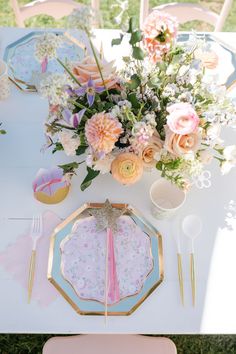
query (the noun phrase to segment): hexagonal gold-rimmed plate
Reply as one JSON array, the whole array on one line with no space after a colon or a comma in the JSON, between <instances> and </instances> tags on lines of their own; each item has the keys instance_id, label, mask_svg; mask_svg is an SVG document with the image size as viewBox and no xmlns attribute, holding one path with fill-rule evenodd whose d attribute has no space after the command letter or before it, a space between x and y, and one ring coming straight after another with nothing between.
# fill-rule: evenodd
<instances>
[{"instance_id":1,"label":"hexagonal gold-rimmed plate","mask_svg":"<svg viewBox=\"0 0 236 354\"><path fill-rule=\"evenodd\" d=\"M22 37L16 41L8 45L5 50L4 59L8 65L8 74L11 81L21 90L25 92L36 92L37 90L34 82L37 75L41 74L41 68L40 64L36 59L34 54L35 50L35 44L39 36L45 33L45 31L33 31ZM60 31L49 31L59 36L63 36L63 43L57 51L58 57L63 61L80 61L85 56L85 48L74 43ZM63 67L58 63L56 59L53 59L49 61L47 68L47 73L60 73L64 72Z\"/></svg>"},{"instance_id":2,"label":"hexagonal gold-rimmed plate","mask_svg":"<svg viewBox=\"0 0 236 354\"><path fill-rule=\"evenodd\" d=\"M104 304L98 301L80 298L76 293L72 285L63 276L61 270L62 255L60 247L62 242L70 233L75 222L79 219L85 218L89 215L89 211L93 208L100 208L104 205L101 203L90 203L85 204L71 215L58 226L51 237L48 270L48 279L80 315L104 315ZM125 215L129 216L141 229L150 239L151 251L153 259L153 267L151 271L147 276L140 291L132 296L124 298L117 303L108 306L108 315L129 315L134 312L159 285L163 280L164 276L163 267L163 262L162 239L160 233L136 210L132 206L124 204L111 204L116 208L120 209L126 207Z\"/></svg>"}]
</instances>

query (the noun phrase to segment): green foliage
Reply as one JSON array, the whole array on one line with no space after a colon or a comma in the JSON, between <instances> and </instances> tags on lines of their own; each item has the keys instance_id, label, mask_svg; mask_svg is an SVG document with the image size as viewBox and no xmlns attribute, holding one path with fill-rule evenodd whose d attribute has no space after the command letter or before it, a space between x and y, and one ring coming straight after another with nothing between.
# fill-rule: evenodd
<instances>
[{"instance_id":1,"label":"green foliage","mask_svg":"<svg viewBox=\"0 0 236 354\"><path fill-rule=\"evenodd\" d=\"M129 43L132 45L134 45L138 43L139 42L141 42L142 38L142 34L140 30L138 30L134 31L131 35L131 37Z\"/></svg>"},{"instance_id":2,"label":"green foliage","mask_svg":"<svg viewBox=\"0 0 236 354\"><path fill-rule=\"evenodd\" d=\"M69 173L74 174L75 174L75 170L78 169L78 168L80 164L81 163L73 162L71 163L60 165L57 166L63 169L63 174Z\"/></svg>"},{"instance_id":3,"label":"green foliage","mask_svg":"<svg viewBox=\"0 0 236 354\"><path fill-rule=\"evenodd\" d=\"M128 87L130 90L134 90L138 88L137 87L141 84L141 81L138 75L137 74L133 74L131 77L131 81L129 82Z\"/></svg>"},{"instance_id":4,"label":"green foliage","mask_svg":"<svg viewBox=\"0 0 236 354\"><path fill-rule=\"evenodd\" d=\"M128 95L128 99L131 103L133 108L138 109L140 108L140 104L135 93L131 93Z\"/></svg>"},{"instance_id":5,"label":"green foliage","mask_svg":"<svg viewBox=\"0 0 236 354\"><path fill-rule=\"evenodd\" d=\"M133 51L132 55L134 59L139 60L143 60L144 58L144 54L143 50L139 47L133 47Z\"/></svg>"},{"instance_id":6,"label":"green foliage","mask_svg":"<svg viewBox=\"0 0 236 354\"><path fill-rule=\"evenodd\" d=\"M120 45L123 39L124 35L122 34L120 34L120 38L112 39L112 43L111 41L112 46L116 45Z\"/></svg>"},{"instance_id":7,"label":"green foliage","mask_svg":"<svg viewBox=\"0 0 236 354\"><path fill-rule=\"evenodd\" d=\"M130 17L129 22L127 33L133 34L132 33L134 30L134 17Z\"/></svg>"},{"instance_id":8,"label":"green foliage","mask_svg":"<svg viewBox=\"0 0 236 354\"><path fill-rule=\"evenodd\" d=\"M86 150L88 147L87 145L81 145L77 148L76 153L77 156L84 154Z\"/></svg>"},{"instance_id":9,"label":"green foliage","mask_svg":"<svg viewBox=\"0 0 236 354\"><path fill-rule=\"evenodd\" d=\"M167 179L178 186L178 187L183 188L184 186L184 182L183 178L177 171L179 168L182 162L183 161L179 158L176 159L167 161L166 162L162 161L158 161L156 165L156 167L160 172L161 170L161 176Z\"/></svg>"},{"instance_id":10,"label":"green foliage","mask_svg":"<svg viewBox=\"0 0 236 354\"><path fill-rule=\"evenodd\" d=\"M100 172L98 171L96 171L89 167L87 167L87 174L85 178L81 184L81 186L80 186L82 191L83 191L91 185L93 179L97 177L98 176Z\"/></svg>"},{"instance_id":11,"label":"green foliage","mask_svg":"<svg viewBox=\"0 0 236 354\"><path fill-rule=\"evenodd\" d=\"M2 135L6 134L6 131L2 129L0 129L0 136L2 133ZM0 127L2 124L3 123L0 123Z\"/></svg>"},{"instance_id":12,"label":"green foliage","mask_svg":"<svg viewBox=\"0 0 236 354\"><path fill-rule=\"evenodd\" d=\"M62 144L58 142L55 142L54 145L54 149L52 151L53 154L58 151L60 151L64 150Z\"/></svg>"}]
</instances>

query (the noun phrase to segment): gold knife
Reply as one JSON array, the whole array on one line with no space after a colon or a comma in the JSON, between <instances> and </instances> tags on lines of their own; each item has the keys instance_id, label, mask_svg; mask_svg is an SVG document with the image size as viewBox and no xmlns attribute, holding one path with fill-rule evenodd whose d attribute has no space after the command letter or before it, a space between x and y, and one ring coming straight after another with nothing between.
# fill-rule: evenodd
<instances>
[{"instance_id":1,"label":"gold knife","mask_svg":"<svg viewBox=\"0 0 236 354\"><path fill-rule=\"evenodd\" d=\"M182 304L184 307L184 288L183 277L182 262L182 258L181 253L177 253L178 267L178 275L180 291L180 295Z\"/></svg>"},{"instance_id":2,"label":"gold knife","mask_svg":"<svg viewBox=\"0 0 236 354\"><path fill-rule=\"evenodd\" d=\"M36 251L37 250L32 250L30 261L29 271L28 282L28 303L30 303L31 299L32 292L34 280L35 269Z\"/></svg>"}]
</instances>

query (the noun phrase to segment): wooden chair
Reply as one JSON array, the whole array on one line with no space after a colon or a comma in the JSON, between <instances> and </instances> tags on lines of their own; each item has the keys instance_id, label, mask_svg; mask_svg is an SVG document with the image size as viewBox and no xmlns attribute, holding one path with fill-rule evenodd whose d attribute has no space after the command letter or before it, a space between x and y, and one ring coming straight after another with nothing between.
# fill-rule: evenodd
<instances>
[{"instance_id":1,"label":"wooden chair","mask_svg":"<svg viewBox=\"0 0 236 354\"><path fill-rule=\"evenodd\" d=\"M214 26L214 31L221 31L225 21L229 13L233 0L225 0L221 10L220 14L217 14L197 4L189 3L170 3L161 5L154 8L154 9L166 12L176 17L180 24L185 23L189 21L198 20L206 22ZM140 25L142 25L149 12L149 0L141 0L140 7Z\"/></svg>"},{"instance_id":2,"label":"wooden chair","mask_svg":"<svg viewBox=\"0 0 236 354\"><path fill-rule=\"evenodd\" d=\"M141 354L145 353L154 354L177 354L176 346L170 339L162 337L150 337L138 335L104 335L83 335L63 337L54 337L49 339L45 344L43 348L43 354L119 354L132 354L130 353Z\"/></svg>"},{"instance_id":3,"label":"wooden chair","mask_svg":"<svg viewBox=\"0 0 236 354\"><path fill-rule=\"evenodd\" d=\"M10 0L11 5L13 9L15 15L17 26L21 27L25 27L24 21L29 18L36 15L43 14L51 16L56 19L59 19L70 14L73 10L85 5L76 2L72 0L36 0L28 3L24 6L20 7L17 0ZM98 13L100 5L100 0L91 0L91 7ZM98 25L97 20L94 25L95 27Z\"/></svg>"}]
</instances>

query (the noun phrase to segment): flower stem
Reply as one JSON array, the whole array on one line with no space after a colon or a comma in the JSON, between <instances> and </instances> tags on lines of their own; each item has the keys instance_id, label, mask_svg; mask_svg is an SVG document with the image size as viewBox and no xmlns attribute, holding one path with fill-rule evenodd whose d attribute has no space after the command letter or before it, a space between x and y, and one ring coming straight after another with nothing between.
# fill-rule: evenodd
<instances>
[{"instance_id":1,"label":"flower stem","mask_svg":"<svg viewBox=\"0 0 236 354\"><path fill-rule=\"evenodd\" d=\"M54 123L55 126L67 129L71 130L75 130L75 128L71 127L58 123Z\"/></svg>"},{"instance_id":2,"label":"flower stem","mask_svg":"<svg viewBox=\"0 0 236 354\"><path fill-rule=\"evenodd\" d=\"M70 102L76 106L82 109L85 109L92 114L93 114L93 111L88 108L82 104L78 102L73 100L69 100L69 102Z\"/></svg>"},{"instance_id":3,"label":"flower stem","mask_svg":"<svg viewBox=\"0 0 236 354\"><path fill-rule=\"evenodd\" d=\"M57 60L59 63L65 70L74 81L80 86L82 86L81 84L72 73L66 66L58 57Z\"/></svg>"},{"instance_id":4,"label":"flower stem","mask_svg":"<svg viewBox=\"0 0 236 354\"><path fill-rule=\"evenodd\" d=\"M87 31L87 33L89 40L90 45L95 59L100 75L104 86L108 97L110 100L110 96L108 90L106 86L102 72L96 52L91 39L89 34Z\"/></svg>"}]
</instances>

